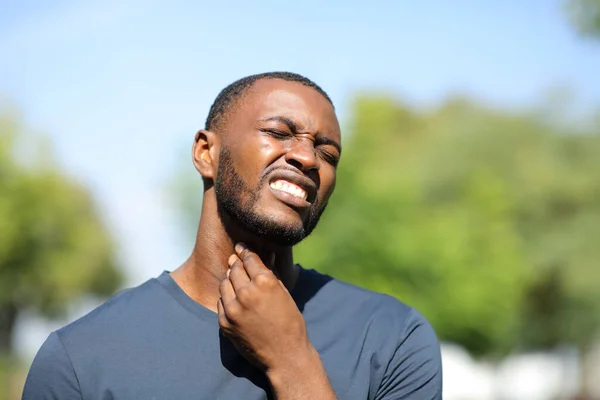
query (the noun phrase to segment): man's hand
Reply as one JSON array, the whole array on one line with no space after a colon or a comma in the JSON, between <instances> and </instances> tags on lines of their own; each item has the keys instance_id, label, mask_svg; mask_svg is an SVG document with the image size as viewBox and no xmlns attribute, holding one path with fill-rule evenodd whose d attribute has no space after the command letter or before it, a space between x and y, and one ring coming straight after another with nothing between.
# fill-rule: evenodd
<instances>
[{"instance_id":1,"label":"man's hand","mask_svg":"<svg viewBox=\"0 0 600 400\"><path fill-rule=\"evenodd\" d=\"M300 399L335 398L319 356L309 341L304 320L289 292L271 270L266 267L258 255L241 244L236 244L235 253L227 260L230 267L227 278L223 280L219 288L221 296L217 304L219 324L223 332L233 343L241 354L249 361L265 372L278 398ZM316 388L317 397L312 396Z\"/></svg>"},{"instance_id":2,"label":"man's hand","mask_svg":"<svg viewBox=\"0 0 600 400\"><path fill-rule=\"evenodd\" d=\"M239 243L235 248L237 252L228 259L229 268L228 278L223 280L220 286L221 299L218 304L219 324L224 334L230 338L240 353L249 361L264 371L270 370L304 361L313 350L307 335L304 319L288 291L272 271L265 266L259 256Z\"/></svg>"}]
</instances>

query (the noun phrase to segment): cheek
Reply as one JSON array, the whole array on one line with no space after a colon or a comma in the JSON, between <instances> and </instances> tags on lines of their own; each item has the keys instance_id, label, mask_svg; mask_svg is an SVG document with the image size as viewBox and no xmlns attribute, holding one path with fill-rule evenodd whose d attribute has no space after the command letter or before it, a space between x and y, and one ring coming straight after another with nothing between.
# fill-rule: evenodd
<instances>
[{"instance_id":1,"label":"cheek","mask_svg":"<svg viewBox=\"0 0 600 400\"><path fill-rule=\"evenodd\" d=\"M260 135L249 144L248 148L244 149L248 162L246 167L259 173L258 176L262 176L266 169L285 155L285 146L279 141Z\"/></svg>"},{"instance_id":2,"label":"cheek","mask_svg":"<svg viewBox=\"0 0 600 400\"><path fill-rule=\"evenodd\" d=\"M279 158L285 153L285 149L282 143L279 141L262 136L257 140L257 154L261 159L264 163L270 163Z\"/></svg>"},{"instance_id":3,"label":"cheek","mask_svg":"<svg viewBox=\"0 0 600 400\"><path fill-rule=\"evenodd\" d=\"M281 157L285 152L280 143L264 137L259 136L257 137L249 137L248 140L238 141L229 146L233 154L234 166L240 175L244 177L248 183L257 184L268 166Z\"/></svg>"},{"instance_id":4,"label":"cheek","mask_svg":"<svg viewBox=\"0 0 600 400\"><path fill-rule=\"evenodd\" d=\"M325 171L321 170L320 179L320 203L322 204L326 203L332 194L334 190L336 183L336 171L333 167Z\"/></svg>"}]
</instances>

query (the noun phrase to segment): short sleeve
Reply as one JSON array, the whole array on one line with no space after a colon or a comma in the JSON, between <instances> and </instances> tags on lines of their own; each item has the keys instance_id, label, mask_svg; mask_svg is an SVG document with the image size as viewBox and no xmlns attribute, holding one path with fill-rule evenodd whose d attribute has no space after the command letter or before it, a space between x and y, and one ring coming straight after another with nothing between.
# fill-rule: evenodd
<instances>
[{"instance_id":1,"label":"short sleeve","mask_svg":"<svg viewBox=\"0 0 600 400\"><path fill-rule=\"evenodd\" d=\"M70 359L57 333L53 332L47 339L38 352L29 371L25 384L23 393L22 400L82 400L81 394L78 381Z\"/></svg>"},{"instance_id":2,"label":"short sleeve","mask_svg":"<svg viewBox=\"0 0 600 400\"><path fill-rule=\"evenodd\" d=\"M376 395L376 400L442 400L442 370L440 346L434 330L425 318L413 308L407 318L403 333L392 357L387 367Z\"/></svg>"}]
</instances>

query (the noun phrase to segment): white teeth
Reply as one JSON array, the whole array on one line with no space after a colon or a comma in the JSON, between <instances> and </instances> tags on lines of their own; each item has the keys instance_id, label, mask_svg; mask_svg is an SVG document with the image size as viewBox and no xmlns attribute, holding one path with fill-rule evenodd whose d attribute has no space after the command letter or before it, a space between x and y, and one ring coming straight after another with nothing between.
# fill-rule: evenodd
<instances>
[{"instance_id":1,"label":"white teeth","mask_svg":"<svg viewBox=\"0 0 600 400\"><path fill-rule=\"evenodd\" d=\"M280 180L271 183L270 186L271 188L285 192L301 198L306 200L307 196L307 192L302 188L292 183L286 181Z\"/></svg>"}]
</instances>

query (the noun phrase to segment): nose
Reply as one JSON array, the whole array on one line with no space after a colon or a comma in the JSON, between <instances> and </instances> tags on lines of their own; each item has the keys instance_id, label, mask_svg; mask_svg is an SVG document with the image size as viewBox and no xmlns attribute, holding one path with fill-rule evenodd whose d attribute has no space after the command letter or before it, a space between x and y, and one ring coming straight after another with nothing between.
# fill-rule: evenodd
<instances>
[{"instance_id":1,"label":"nose","mask_svg":"<svg viewBox=\"0 0 600 400\"><path fill-rule=\"evenodd\" d=\"M286 161L303 171L306 172L319 169L319 165L314 144L314 140L312 137L302 138L296 137L292 142L289 149L286 154Z\"/></svg>"}]
</instances>

